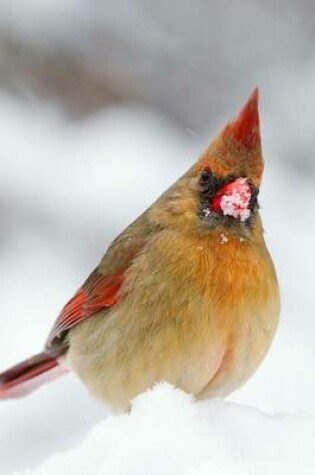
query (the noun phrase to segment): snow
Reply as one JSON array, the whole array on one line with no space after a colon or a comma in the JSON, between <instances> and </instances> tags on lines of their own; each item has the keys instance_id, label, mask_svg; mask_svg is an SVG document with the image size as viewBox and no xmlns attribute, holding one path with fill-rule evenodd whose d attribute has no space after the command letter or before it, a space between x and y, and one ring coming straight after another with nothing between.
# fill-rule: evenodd
<instances>
[{"instance_id":1,"label":"snow","mask_svg":"<svg viewBox=\"0 0 315 475\"><path fill-rule=\"evenodd\" d=\"M154 475L179 473L183 475L263 475L274 473L278 475L313 475L315 464L315 417L306 414L292 415L268 415L258 410L222 401L201 402L195 403L190 396L164 383L137 397L129 414L112 415L99 423L92 429L79 446L72 450L54 455L36 470L16 472L16 475L67 475L72 472L78 475L131 475L147 474Z\"/></svg>"},{"instance_id":2,"label":"snow","mask_svg":"<svg viewBox=\"0 0 315 475\"><path fill-rule=\"evenodd\" d=\"M227 188L220 201L220 207L222 211L225 216L232 216L233 218L240 219L240 221L245 221L250 217L251 211L248 207L249 207L251 196L251 192L250 187L245 178L239 178L226 186Z\"/></svg>"},{"instance_id":3,"label":"snow","mask_svg":"<svg viewBox=\"0 0 315 475\"><path fill-rule=\"evenodd\" d=\"M227 243L228 242L228 238L226 234L225 233L221 233L220 236L220 243L223 244Z\"/></svg>"},{"instance_id":4,"label":"snow","mask_svg":"<svg viewBox=\"0 0 315 475\"><path fill-rule=\"evenodd\" d=\"M315 231L313 182L312 177L304 180L278 160L279 144L270 125L275 117L263 100L263 147L266 166L260 200L267 242L277 268L282 293L282 317L275 341L265 361L250 381L226 401L194 403L183 393L162 385L138 398L130 414L118 415L94 401L74 375L68 375L20 400L0 401L0 475L19 473L54 475L84 470L87 463L94 463L95 473L191 473L206 474L314 473L315 355L314 287L315 275L313 244ZM47 105L33 103L26 105L2 95L0 102L1 171L0 176L0 254L1 262L0 285L0 370L40 350L54 319L61 308L94 267L113 238L179 176L189 168L206 144L177 129L172 122L152 111L134 106L110 109L84 121L69 123L54 109ZM213 137L218 130L212 130L208 138Z\"/></svg>"}]
</instances>

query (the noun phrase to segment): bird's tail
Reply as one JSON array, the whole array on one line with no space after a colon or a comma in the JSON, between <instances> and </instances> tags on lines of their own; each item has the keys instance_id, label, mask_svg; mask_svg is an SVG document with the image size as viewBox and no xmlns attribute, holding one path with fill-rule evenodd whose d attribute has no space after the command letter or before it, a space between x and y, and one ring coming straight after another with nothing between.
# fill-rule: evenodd
<instances>
[{"instance_id":1,"label":"bird's tail","mask_svg":"<svg viewBox=\"0 0 315 475\"><path fill-rule=\"evenodd\" d=\"M12 367L0 374L0 399L17 398L25 395L31 392L44 383L50 381L67 372L67 369L61 365L56 357L49 356L43 352L36 355Z\"/></svg>"}]
</instances>

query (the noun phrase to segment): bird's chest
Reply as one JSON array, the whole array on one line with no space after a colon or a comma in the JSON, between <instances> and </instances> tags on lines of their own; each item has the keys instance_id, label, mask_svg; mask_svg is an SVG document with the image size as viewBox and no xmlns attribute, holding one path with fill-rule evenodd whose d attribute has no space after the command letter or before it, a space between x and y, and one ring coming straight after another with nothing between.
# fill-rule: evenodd
<instances>
[{"instance_id":1,"label":"bird's chest","mask_svg":"<svg viewBox=\"0 0 315 475\"><path fill-rule=\"evenodd\" d=\"M216 372L212 375L208 384L201 393L212 396L225 395L242 385L252 374L263 359L269 348L277 326L279 315L279 297L277 281L272 261L265 247L258 247L250 243L239 241L235 243L232 238L231 243L223 242L221 246L215 245L210 246L209 254L201 259L199 265L200 278L195 280L202 283L199 287L205 298L205 305L208 309L209 324L210 334L214 328L216 333L224 343L224 349L221 361Z\"/></svg>"},{"instance_id":2,"label":"bird's chest","mask_svg":"<svg viewBox=\"0 0 315 475\"><path fill-rule=\"evenodd\" d=\"M195 394L197 386L207 386L206 382L211 381L213 394L225 394L236 388L251 375L263 358L269 347L277 325L279 311L278 288L273 265L267 250L235 237L226 241L219 235L216 240L201 240L191 241L183 239L180 248L162 245L160 253L156 251L144 264L148 280L138 294L137 308L142 306L143 312L139 321L149 322L148 330L153 335L161 360L164 356L178 368L183 360L183 379L192 381Z\"/></svg>"},{"instance_id":3,"label":"bird's chest","mask_svg":"<svg viewBox=\"0 0 315 475\"><path fill-rule=\"evenodd\" d=\"M264 355L274 332L277 308L274 302L275 282L268 274L270 265L263 256L251 254L246 247L243 253L228 246L219 248L207 241L173 240L172 236L164 242L159 241L139 257L127 273L119 305L105 315L101 314L77 327L70 335L70 358L73 366L83 379L88 380L92 390L98 397L124 406L137 394L158 381L167 381L197 396L224 394L232 390L251 374Z\"/></svg>"}]
</instances>

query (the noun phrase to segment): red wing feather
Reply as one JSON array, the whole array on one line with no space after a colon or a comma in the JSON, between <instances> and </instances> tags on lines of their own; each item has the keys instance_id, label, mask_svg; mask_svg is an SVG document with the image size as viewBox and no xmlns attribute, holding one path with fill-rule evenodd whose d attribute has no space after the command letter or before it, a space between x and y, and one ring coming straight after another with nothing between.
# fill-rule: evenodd
<instances>
[{"instance_id":1,"label":"red wing feather","mask_svg":"<svg viewBox=\"0 0 315 475\"><path fill-rule=\"evenodd\" d=\"M60 346L64 348L64 337L68 330L82 321L88 318L101 309L108 308L114 305L118 302L118 293L123 281L123 272L110 277L105 277L96 269L89 277L82 287L64 307L58 317L51 331L45 348L51 353L60 353Z\"/></svg>"},{"instance_id":2,"label":"red wing feather","mask_svg":"<svg viewBox=\"0 0 315 475\"><path fill-rule=\"evenodd\" d=\"M68 346L67 336L68 330L86 319L91 317L100 310L110 308L119 302L119 295L126 271L145 244L152 231L152 227L148 220L145 212L119 236L114 241L101 261L100 266L105 270L119 267L120 271L106 276L100 271L96 269L68 303L63 308L54 325L49 336L43 353L30 358L0 374L0 399L18 396L30 392L44 382L52 379L65 371L58 357L66 351Z\"/></svg>"}]
</instances>

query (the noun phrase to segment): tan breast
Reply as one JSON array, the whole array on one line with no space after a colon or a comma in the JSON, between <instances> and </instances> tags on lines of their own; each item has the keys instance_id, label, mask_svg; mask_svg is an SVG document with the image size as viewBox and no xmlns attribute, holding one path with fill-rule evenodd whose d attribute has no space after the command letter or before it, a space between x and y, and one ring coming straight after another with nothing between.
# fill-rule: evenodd
<instances>
[{"instance_id":1,"label":"tan breast","mask_svg":"<svg viewBox=\"0 0 315 475\"><path fill-rule=\"evenodd\" d=\"M199 397L204 397L227 393L236 388L250 376L262 359L270 344L277 324L279 309L277 284L272 262L265 247L250 240L240 240L235 234L222 241L219 231L210 241L209 236L182 236L172 231L165 231L149 244L127 273L121 303L109 312L102 312L76 327L69 335L70 348L68 358L72 367L96 396L115 406L128 407L131 398L158 381L165 380Z\"/></svg>"},{"instance_id":2,"label":"tan breast","mask_svg":"<svg viewBox=\"0 0 315 475\"><path fill-rule=\"evenodd\" d=\"M207 384L197 395L200 398L221 396L226 395L238 388L252 375L268 351L277 327L280 309L280 304L278 284L272 260L262 238L259 233L253 240L240 239L236 236L226 235L227 241L220 239L225 252L221 252L215 241L211 241L212 253L216 261L220 263L216 268L212 269L215 285L208 287L209 299L217 310L216 314L221 320L226 338L225 352L220 367Z\"/></svg>"}]
</instances>

